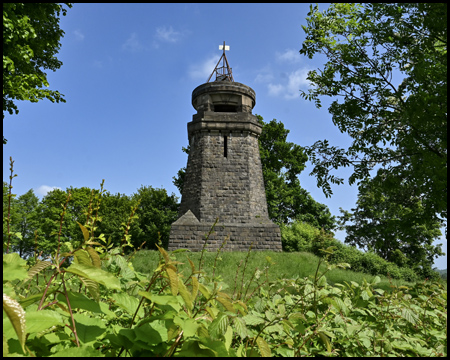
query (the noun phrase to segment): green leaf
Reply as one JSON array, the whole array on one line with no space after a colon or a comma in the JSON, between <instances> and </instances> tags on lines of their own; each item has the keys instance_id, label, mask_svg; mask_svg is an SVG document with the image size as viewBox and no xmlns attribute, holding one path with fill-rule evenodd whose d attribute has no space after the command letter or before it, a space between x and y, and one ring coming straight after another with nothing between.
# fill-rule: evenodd
<instances>
[{"instance_id":1,"label":"green leaf","mask_svg":"<svg viewBox=\"0 0 450 360\"><path fill-rule=\"evenodd\" d=\"M70 347L70 350L66 348L67 349L60 350L50 356L52 357L74 357L83 358L98 357L102 356L101 352L90 345L86 346L81 345L83 346L77 347Z\"/></svg>"},{"instance_id":2,"label":"green leaf","mask_svg":"<svg viewBox=\"0 0 450 360\"><path fill-rule=\"evenodd\" d=\"M226 331L228 324L228 317L225 313L219 312L216 317L211 323L208 328L208 331L212 339L219 339L221 335L223 335Z\"/></svg>"},{"instance_id":3,"label":"green leaf","mask_svg":"<svg viewBox=\"0 0 450 360\"><path fill-rule=\"evenodd\" d=\"M260 353L262 357L270 357L271 355L271 351L269 346L265 340L261 337L259 336L256 340Z\"/></svg>"},{"instance_id":4,"label":"green leaf","mask_svg":"<svg viewBox=\"0 0 450 360\"><path fill-rule=\"evenodd\" d=\"M243 318L246 324L253 326L265 323L265 320L261 317L256 315L250 314L247 315L243 317Z\"/></svg>"},{"instance_id":5,"label":"green leaf","mask_svg":"<svg viewBox=\"0 0 450 360\"><path fill-rule=\"evenodd\" d=\"M139 291L138 294L142 296L143 296L156 304L162 305L166 305L171 306L174 310L178 312L180 311L182 307L179 302L177 297L172 295L155 295L148 292L143 291Z\"/></svg>"},{"instance_id":6,"label":"green leaf","mask_svg":"<svg viewBox=\"0 0 450 360\"><path fill-rule=\"evenodd\" d=\"M211 349L207 346L203 345L197 340L189 339L183 343L181 350L176 353L177 357L217 357L217 352Z\"/></svg>"},{"instance_id":7,"label":"green leaf","mask_svg":"<svg viewBox=\"0 0 450 360\"><path fill-rule=\"evenodd\" d=\"M411 310L405 307L403 307L401 312L401 316L409 322L415 326L418 320L418 316Z\"/></svg>"},{"instance_id":8,"label":"green leaf","mask_svg":"<svg viewBox=\"0 0 450 360\"><path fill-rule=\"evenodd\" d=\"M103 285L110 289L117 290L121 290L120 285L119 279L112 274L108 272L91 265L78 264L72 263L66 270L66 272L72 273L86 278Z\"/></svg>"},{"instance_id":9,"label":"green leaf","mask_svg":"<svg viewBox=\"0 0 450 360\"><path fill-rule=\"evenodd\" d=\"M87 228L77 221L77 223L81 229L83 234L84 240L86 243L89 239L90 237L89 230L88 232Z\"/></svg>"},{"instance_id":10,"label":"green leaf","mask_svg":"<svg viewBox=\"0 0 450 360\"><path fill-rule=\"evenodd\" d=\"M62 316L57 312L49 309L37 311L31 311L27 312L26 316L27 324L27 331L30 333L38 333L42 331L46 330L54 326L59 326L64 325L64 320Z\"/></svg>"},{"instance_id":11,"label":"green leaf","mask_svg":"<svg viewBox=\"0 0 450 360\"><path fill-rule=\"evenodd\" d=\"M186 307L188 310L192 310L193 306L193 301L192 303L191 295L184 284L185 283L181 280L183 279L178 278L178 290L185 303Z\"/></svg>"},{"instance_id":12,"label":"green leaf","mask_svg":"<svg viewBox=\"0 0 450 360\"><path fill-rule=\"evenodd\" d=\"M40 301L44 293L39 293L41 294L31 295L26 298L22 299L19 300L19 302L23 308L27 308L30 305L38 301ZM47 297L52 294L56 291L54 288L53 290L49 290L46 295Z\"/></svg>"},{"instance_id":13,"label":"green leaf","mask_svg":"<svg viewBox=\"0 0 450 360\"><path fill-rule=\"evenodd\" d=\"M75 313L73 314L76 325L76 329L79 340L83 343L87 343L94 340L105 332L106 328L106 324L100 319L88 316L84 314Z\"/></svg>"},{"instance_id":14,"label":"green leaf","mask_svg":"<svg viewBox=\"0 0 450 360\"><path fill-rule=\"evenodd\" d=\"M368 348L368 349L372 347L371 340L370 338L364 335L360 335L359 337L359 341L367 348Z\"/></svg>"},{"instance_id":15,"label":"green leaf","mask_svg":"<svg viewBox=\"0 0 450 360\"><path fill-rule=\"evenodd\" d=\"M67 293L70 303L72 309L82 309L90 311L94 313L103 313L98 302L94 301L90 299L85 295L81 293L76 293L69 291ZM66 297L63 294L59 293L57 295L57 300L66 304L67 305Z\"/></svg>"},{"instance_id":16,"label":"green leaf","mask_svg":"<svg viewBox=\"0 0 450 360\"><path fill-rule=\"evenodd\" d=\"M220 357L228 357L235 356L233 350L228 351L223 341L217 340L212 340L211 338L207 337L200 337L199 340L200 341L199 348L205 350L209 350L213 352L213 356Z\"/></svg>"},{"instance_id":17,"label":"green leaf","mask_svg":"<svg viewBox=\"0 0 450 360\"><path fill-rule=\"evenodd\" d=\"M143 325L139 327L135 328L136 339L144 342L150 345L155 345L159 344L164 343L168 340L168 330L165 325L165 322L161 320L156 320L149 323Z\"/></svg>"},{"instance_id":18,"label":"green leaf","mask_svg":"<svg viewBox=\"0 0 450 360\"><path fill-rule=\"evenodd\" d=\"M247 337L248 335L248 333L245 322L242 318L236 317L235 319L234 317L234 322L236 333L243 339Z\"/></svg>"},{"instance_id":19,"label":"green leaf","mask_svg":"<svg viewBox=\"0 0 450 360\"><path fill-rule=\"evenodd\" d=\"M196 298L198 293L199 285L198 279L197 277L193 275L191 278L192 290L192 301L195 301Z\"/></svg>"},{"instance_id":20,"label":"green leaf","mask_svg":"<svg viewBox=\"0 0 450 360\"><path fill-rule=\"evenodd\" d=\"M179 286L178 276L175 270L170 267L167 267L166 270L169 280L170 287L171 289L172 295L176 296L178 293L178 284ZM163 250L165 249L160 249Z\"/></svg>"},{"instance_id":21,"label":"green leaf","mask_svg":"<svg viewBox=\"0 0 450 360\"><path fill-rule=\"evenodd\" d=\"M89 246L86 249L89 254L91 258L92 263L95 267L100 268L101 266L101 261L99 255L95 250L95 249Z\"/></svg>"},{"instance_id":22,"label":"green leaf","mask_svg":"<svg viewBox=\"0 0 450 360\"><path fill-rule=\"evenodd\" d=\"M323 343L326 345L327 349L327 350L330 354L332 350L330 341L329 340L327 336L321 330L318 334Z\"/></svg>"},{"instance_id":23,"label":"green leaf","mask_svg":"<svg viewBox=\"0 0 450 360\"><path fill-rule=\"evenodd\" d=\"M222 304L228 312L229 311L235 313L236 311L236 310L233 306L233 304L224 296L220 296L220 295L216 297L216 300Z\"/></svg>"},{"instance_id":24,"label":"green leaf","mask_svg":"<svg viewBox=\"0 0 450 360\"><path fill-rule=\"evenodd\" d=\"M381 280L379 276L374 276L376 277L372 280L371 284L374 285L380 282Z\"/></svg>"},{"instance_id":25,"label":"green leaf","mask_svg":"<svg viewBox=\"0 0 450 360\"><path fill-rule=\"evenodd\" d=\"M51 262L47 261L38 261L28 272L28 277L26 280L26 281L30 280L37 274L49 266L53 265L52 264Z\"/></svg>"},{"instance_id":26,"label":"green leaf","mask_svg":"<svg viewBox=\"0 0 450 360\"><path fill-rule=\"evenodd\" d=\"M188 318L186 319L182 319L178 316L174 318L174 323L178 325L182 328L183 332L183 337L187 338L195 336L198 328L201 325L195 321L196 320Z\"/></svg>"},{"instance_id":27,"label":"green leaf","mask_svg":"<svg viewBox=\"0 0 450 360\"><path fill-rule=\"evenodd\" d=\"M13 253L9 254L3 254L3 281L23 280L28 277L28 273L26 269L26 261L21 258L18 253Z\"/></svg>"},{"instance_id":28,"label":"green leaf","mask_svg":"<svg viewBox=\"0 0 450 360\"><path fill-rule=\"evenodd\" d=\"M227 326L227 329L224 335L225 341L225 348L226 348L228 352L230 348L232 342L233 332L232 328L229 326Z\"/></svg>"},{"instance_id":29,"label":"green leaf","mask_svg":"<svg viewBox=\"0 0 450 360\"><path fill-rule=\"evenodd\" d=\"M74 262L75 264L79 264L88 265L88 266L93 265L91 258L87 251L83 249L80 249L73 253L74 257Z\"/></svg>"},{"instance_id":30,"label":"green leaf","mask_svg":"<svg viewBox=\"0 0 450 360\"><path fill-rule=\"evenodd\" d=\"M134 315L139 305L140 300L135 297L129 295L126 293L122 292L120 293L116 293L112 295L112 299L114 300L117 305L126 311L131 315ZM144 311L143 307L140 307L138 312L138 316L142 318L143 316L144 318Z\"/></svg>"},{"instance_id":31,"label":"green leaf","mask_svg":"<svg viewBox=\"0 0 450 360\"><path fill-rule=\"evenodd\" d=\"M26 319L25 312L18 302L3 293L3 309L10 321L16 333L20 343L22 347L23 352L25 353L25 346L24 348L26 337Z\"/></svg>"},{"instance_id":32,"label":"green leaf","mask_svg":"<svg viewBox=\"0 0 450 360\"><path fill-rule=\"evenodd\" d=\"M211 293L209 289L204 285L201 283L199 283L198 286L199 291L200 291L205 298L208 299L211 297Z\"/></svg>"}]
</instances>

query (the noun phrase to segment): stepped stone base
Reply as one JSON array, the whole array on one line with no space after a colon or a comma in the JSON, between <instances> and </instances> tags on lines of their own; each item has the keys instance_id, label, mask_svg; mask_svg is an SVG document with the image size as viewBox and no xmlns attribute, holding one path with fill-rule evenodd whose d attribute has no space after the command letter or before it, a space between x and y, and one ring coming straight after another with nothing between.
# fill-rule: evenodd
<instances>
[{"instance_id":1,"label":"stepped stone base","mask_svg":"<svg viewBox=\"0 0 450 360\"><path fill-rule=\"evenodd\" d=\"M224 240L228 239L223 249L225 251L247 251L253 241L252 250L263 250L282 251L280 228L269 220L257 221L250 223L222 223L218 222L209 236L206 249L209 251L216 251L221 245ZM168 250L171 251L178 249L188 249L192 251L201 251L204 245L205 239L211 229L213 223L200 223L190 210L171 225L170 237Z\"/></svg>"}]
</instances>

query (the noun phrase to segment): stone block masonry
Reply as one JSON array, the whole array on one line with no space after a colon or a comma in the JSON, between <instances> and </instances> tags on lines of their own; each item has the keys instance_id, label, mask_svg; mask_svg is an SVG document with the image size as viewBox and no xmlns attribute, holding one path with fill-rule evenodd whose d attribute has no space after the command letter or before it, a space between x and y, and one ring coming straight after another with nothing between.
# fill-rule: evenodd
<instances>
[{"instance_id":1,"label":"stone block masonry","mask_svg":"<svg viewBox=\"0 0 450 360\"><path fill-rule=\"evenodd\" d=\"M187 213L172 224L170 235L169 250L184 249L188 249L192 251L202 251L206 237L208 237L207 246L207 251L215 251L221 246L223 241L227 240L224 251L247 251L252 244L252 250L263 250L282 251L280 229L275 223L255 223L251 224L223 223L218 222L210 234L211 228L214 223L208 224L200 223L189 210Z\"/></svg>"},{"instance_id":2,"label":"stone block masonry","mask_svg":"<svg viewBox=\"0 0 450 360\"><path fill-rule=\"evenodd\" d=\"M268 213L259 150L258 137L263 129L251 111L255 103L255 93L249 86L233 82L215 82L201 85L193 91L192 103L197 112L193 117L193 121L188 124L188 134L190 149L183 188L178 220L172 224L169 241L169 250L184 248L201 252L205 238L217 218L219 219L212 234L208 238L207 250L217 250L227 237L227 243L224 250L232 250L246 251L253 241L252 249L281 251L281 239L279 227L268 218Z\"/></svg>"}]
</instances>

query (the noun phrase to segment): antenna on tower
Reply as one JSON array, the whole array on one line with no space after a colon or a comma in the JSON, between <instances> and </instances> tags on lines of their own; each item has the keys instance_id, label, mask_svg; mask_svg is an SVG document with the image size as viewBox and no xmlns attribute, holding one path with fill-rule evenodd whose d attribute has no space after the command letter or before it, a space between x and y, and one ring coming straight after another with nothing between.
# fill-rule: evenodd
<instances>
[{"instance_id":1,"label":"antenna on tower","mask_svg":"<svg viewBox=\"0 0 450 360\"><path fill-rule=\"evenodd\" d=\"M219 46L219 50L223 50L223 54L222 55L208 79L207 82L209 82L214 73L216 73L216 77L215 81L230 81L234 82L234 80L232 74L232 70L229 65L225 52L226 50L230 50L230 46L225 45L225 41L222 43L224 44ZM222 59L222 65L220 68L219 65Z\"/></svg>"}]
</instances>

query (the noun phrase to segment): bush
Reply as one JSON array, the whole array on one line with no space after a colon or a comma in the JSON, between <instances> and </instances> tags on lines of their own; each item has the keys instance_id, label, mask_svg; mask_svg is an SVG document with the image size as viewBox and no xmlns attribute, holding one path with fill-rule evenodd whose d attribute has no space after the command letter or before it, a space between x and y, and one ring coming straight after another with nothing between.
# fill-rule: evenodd
<instances>
[{"instance_id":1,"label":"bush","mask_svg":"<svg viewBox=\"0 0 450 360\"><path fill-rule=\"evenodd\" d=\"M320 230L309 224L304 222L295 222L289 225L280 225L281 237L283 250L288 252L303 251L311 252L312 246L315 240L320 234Z\"/></svg>"},{"instance_id":2,"label":"bush","mask_svg":"<svg viewBox=\"0 0 450 360\"><path fill-rule=\"evenodd\" d=\"M301 251L310 252L320 257L325 254L320 250L332 246L336 247L328 260L332 264L347 263L351 266L352 271L367 273L373 275L382 275L406 281L417 281L418 279L427 277L434 280L438 277L438 273L420 269L416 271L408 267L399 266L384 259L372 252L365 253L352 246L344 244L338 240L333 238L332 234L318 229L307 223L301 222L294 222L292 225L281 225L281 233L283 250L289 252ZM400 253L398 257L400 263L404 263L401 258Z\"/></svg>"}]
</instances>

